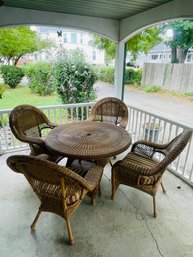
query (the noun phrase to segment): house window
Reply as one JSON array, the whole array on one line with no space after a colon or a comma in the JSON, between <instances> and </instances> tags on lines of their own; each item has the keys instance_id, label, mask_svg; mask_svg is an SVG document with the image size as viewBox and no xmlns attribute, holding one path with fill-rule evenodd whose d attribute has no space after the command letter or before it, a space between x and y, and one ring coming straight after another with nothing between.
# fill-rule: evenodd
<instances>
[{"instance_id":1,"label":"house window","mask_svg":"<svg viewBox=\"0 0 193 257\"><path fill-rule=\"evenodd\" d=\"M49 60L49 54L47 52L45 55L45 60Z\"/></svg>"},{"instance_id":2,"label":"house window","mask_svg":"<svg viewBox=\"0 0 193 257\"><path fill-rule=\"evenodd\" d=\"M93 51L92 54L92 60L96 60L96 51Z\"/></svg>"},{"instance_id":3,"label":"house window","mask_svg":"<svg viewBox=\"0 0 193 257\"><path fill-rule=\"evenodd\" d=\"M76 44L77 42L77 34L75 33L71 33L71 42L72 44Z\"/></svg>"},{"instance_id":4,"label":"house window","mask_svg":"<svg viewBox=\"0 0 193 257\"><path fill-rule=\"evenodd\" d=\"M64 43L67 43L67 33L64 33L63 35L63 39Z\"/></svg>"},{"instance_id":5,"label":"house window","mask_svg":"<svg viewBox=\"0 0 193 257\"><path fill-rule=\"evenodd\" d=\"M156 54L157 55L152 55L151 58L153 60L157 60L158 59L158 55Z\"/></svg>"},{"instance_id":6,"label":"house window","mask_svg":"<svg viewBox=\"0 0 193 257\"><path fill-rule=\"evenodd\" d=\"M191 55L190 52L187 56L187 62L191 62Z\"/></svg>"}]
</instances>

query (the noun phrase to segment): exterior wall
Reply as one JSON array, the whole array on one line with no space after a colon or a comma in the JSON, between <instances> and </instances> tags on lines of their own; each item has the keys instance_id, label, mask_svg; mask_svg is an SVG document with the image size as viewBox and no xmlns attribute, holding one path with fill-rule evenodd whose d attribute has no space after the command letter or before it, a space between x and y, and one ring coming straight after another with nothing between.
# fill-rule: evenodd
<instances>
[{"instance_id":1,"label":"exterior wall","mask_svg":"<svg viewBox=\"0 0 193 257\"><path fill-rule=\"evenodd\" d=\"M84 52L87 62L94 65L104 65L105 61L105 57L104 50L97 49L97 48L90 45L89 43L92 38L92 35L81 31L64 29L58 28L57 27L53 28L49 27L33 26L33 29L37 31L41 37L45 39L48 38L52 39L56 44L56 47L65 49L70 50L80 49ZM24 64L39 61L45 61L56 60L57 58L57 53L56 49L48 49L47 51L43 52L36 53L32 55L26 55L23 59L19 64L24 63ZM57 31L61 31L62 32L60 37L58 37Z\"/></svg>"},{"instance_id":2,"label":"exterior wall","mask_svg":"<svg viewBox=\"0 0 193 257\"><path fill-rule=\"evenodd\" d=\"M171 51L169 47L162 43L160 43L160 44L151 49L147 55L143 54L139 54L135 62L136 65L139 65L139 67L143 68L144 63L171 63ZM193 63L193 49L190 49L186 57L185 63ZM127 55L126 62L129 62L131 59L131 55L128 53Z\"/></svg>"}]
</instances>

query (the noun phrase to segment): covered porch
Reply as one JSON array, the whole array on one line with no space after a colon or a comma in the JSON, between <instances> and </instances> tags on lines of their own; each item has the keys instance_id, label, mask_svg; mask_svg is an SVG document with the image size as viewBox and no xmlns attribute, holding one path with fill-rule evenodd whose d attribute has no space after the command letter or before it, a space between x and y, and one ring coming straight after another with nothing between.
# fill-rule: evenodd
<instances>
[{"instance_id":1,"label":"covered porch","mask_svg":"<svg viewBox=\"0 0 193 257\"><path fill-rule=\"evenodd\" d=\"M193 192L191 187L177 176L182 178L191 185L193 184L192 145L191 141L185 152L171 165L170 169L176 176L166 171L163 181L167 191L166 196L160 189L157 195L158 216L155 220L152 216L152 200L150 196L131 188L122 186L119 189L113 202L110 198L111 194L110 165L106 166L102 181L102 197L97 199L96 207L90 206L90 199L85 199L72 219L72 225L76 242L72 248L67 243L67 232L64 220L56 215L48 213L42 214L38 223L36 232L31 232L30 225L39 206L39 201L23 177L10 171L6 164L7 157L15 153L22 154L27 154L28 150L25 145L16 142L12 135L6 132L6 126L3 126L4 143L2 149L5 153L0 157L1 173L0 179L1 233L0 247L2 256L54 256L115 257L119 256L146 257L150 255L155 257L160 256L168 257L175 256L191 256L193 247L193 221L192 217L193 209L192 196ZM163 21L179 18L189 18L193 16L193 3L189 0L182 1L178 0L168 1L142 1L143 5L136 12L132 12L113 16L117 6L113 11L110 5L106 13L102 12L104 6L96 2L101 7L99 11L92 6L88 9L81 7L72 9L68 11L61 9L60 1L53 1L59 3L58 7L50 5L49 1L35 1L39 6L29 6L29 1L4 1L5 5L0 8L0 27L13 25L32 24L50 25L50 20L53 26L66 26L97 33L115 41L117 46L116 59L115 86L115 96L124 99L124 91L123 82L124 66L125 44L128 39L143 29ZM143 124L152 120L163 128L158 139L162 142L167 141L187 127L131 106L130 111L130 126L127 130L132 134L133 142L145 136L144 133ZM74 106L59 106L42 108L53 121L64 122L65 117L55 119L57 112L59 116L65 108L83 108L75 104ZM2 118L9 115L10 110L2 110L0 114ZM156 134L154 129L152 136L155 140ZM84 106L90 107L93 103L89 103ZM116 161L126 154L117 157ZM149 130L146 137L150 136ZM92 8L95 12L91 12Z\"/></svg>"},{"instance_id":2,"label":"covered porch","mask_svg":"<svg viewBox=\"0 0 193 257\"><path fill-rule=\"evenodd\" d=\"M66 256L105 257L109 256L114 257L121 256L146 257L150 255L156 257L165 256L163 257L180 256L188 257L192 255L193 243L193 221L192 217L193 209L193 203L192 199L193 193L192 188L171 173L167 171L164 176L163 182L168 193L163 194L161 187L157 194L158 215L156 219L152 217L152 201L151 196L132 188L120 186L118 190L114 201L111 200L111 185L110 178L111 170L110 165L106 165L101 184L102 192L102 197L97 197L96 206L90 205L90 198L86 198L82 203L73 217L71 222L75 238L75 245L69 246L65 221L57 215L43 212L37 224L36 232L31 232L30 225L36 214L40 202L23 176L12 172L6 165L6 158L13 153L7 153L0 157L1 175L0 179L1 183L0 192L1 197L0 202L1 210L0 214L1 226L1 238L0 242L1 256L13 257L40 256L38 257L51 256ZM115 161L122 157L127 153L122 153ZM17 154L26 154L29 152L21 151Z\"/></svg>"},{"instance_id":3,"label":"covered porch","mask_svg":"<svg viewBox=\"0 0 193 257\"><path fill-rule=\"evenodd\" d=\"M193 182L192 149L192 141L177 160L169 166L169 170L164 173L163 182L167 192L163 194L161 186L157 194L157 202L158 214L157 218L153 218L152 211L152 197L140 191L124 186L120 186L114 200L111 200L111 165L106 165L101 183L102 197L97 197L96 206L91 206L89 198L85 198L75 214L72 218L71 223L75 238L75 243L73 247L69 246L65 221L58 216L50 213L42 213L37 225L35 233L31 231L30 227L39 206L39 201L23 176L12 172L6 165L6 159L12 154L28 154L28 146L17 142L11 133L11 142L5 132L5 140L3 146L4 154L0 156L1 174L0 201L1 211L0 215L2 227L0 245L2 256L59 256L83 256L87 257L128 256L145 257L149 255L169 257L174 256L191 256L193 246L192 242L193 236L193 222L192 218L193 204L192 200L193 192L191 186ZM132 136L134 142L145 137L150 137L150 131L145 134L143 123L153 120L163 128L156 139L156 130L154 130L152 136L156 140L161 143L168 141L182 130L192 128L147 112L128 105L129 115L129 124L128 131ZM94 103L72 105L50 106L41 108L51 120L60 123L72 122L64 114L69 110L75 116L71 116L72 120L79 119L74 110L78 113L86 107L89 115L89 109ZM2 118L8 116L11 110L2 110L0 113ZM113 162L123 158L129 150L116 157ZM65 158L60 164L65 165Z\"/></svg>"}]
</instances>

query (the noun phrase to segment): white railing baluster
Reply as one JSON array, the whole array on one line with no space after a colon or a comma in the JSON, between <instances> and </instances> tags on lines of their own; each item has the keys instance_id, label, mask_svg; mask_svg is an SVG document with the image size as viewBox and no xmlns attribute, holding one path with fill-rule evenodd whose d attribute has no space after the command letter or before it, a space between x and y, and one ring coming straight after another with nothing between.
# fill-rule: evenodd
<instances>
[{"instance_id":1,"label":"white railing baluster","mask_svg":"<svg viewBox=\"0 0 193 257\"><path fill-rule=\"evenodd\" d=\"M142 124L142 118L143 114L144 113L140 112L140 116L139 127L139 134L138 138L141 138L141 134Z\"/></svg>"},{"instance_id":2,"label":"white railing baluster","mask_svg":"<svg viewBox=\"0 0 193 257\"><path fill-rule=\"evenodd\" d=\"M186 167L187 167L188 160L190 149L190 147L192 143L192 137L190 141L191 142L189 142L187 147L186 148L186 152L184 164L184 168L182 174L184 176L187 169Z\"/></svg>"},{"instance_id":3,"label":"white railing baluster","mask_svg":"<svg viewBox=\"0 0 193 257\"><path fill-rule=\"evenodd\" d=\"M131 133L133 137L133 142L139 139L142 139L158 141L158 143L164 143L168 142L182 131L188 129L193 130L193 127L185 124L180 124L176 122L157 115L153 113L147 112L138 108L132 106L128 106L129 117L128 128L129 133ZM79 103L77 104L65 104L50 106L45 106L39 107L48 117L51 121L57 124L62 124L70 122L77 120L83 120L89 117L90 109L95 103ZM5 110L0 110L0 120L2 124L2 128L0 128L1 135L0 139L0 143L2 148L4 152L10 152L15 150L26 149L28 145L17 140L12 133L9 129L8 123L7 125L5 121L8 120L9 114L12 109L7 109ZM175 173L180 174L193 185L193 165L192 161L193 149L193 140L191 140L186 148L178 158L170 165L170 169ZM157 135L156 127L160 128ZM151 121L153 123L151 127L150 126ZM153 128L151 131L150 132L150 128ZM86 117L82 116L86 114ZM10 132L10 136L8 133Z\"/></svg>"},{"instance_id":4,"label":"white railing baluster","mask_svg":"<svg viewBox=\"0 0 193 257\"><path fill-rule=\"evenodd\" d=\"M61 125L62 123L62 110L63 109L59 108L59 112L60 118L59 117L60 123Z\"/></svg>"},{"instance_id":5,"label":"white railing baluster","mask_svg":"<svg viewBox=\"0 0 193 257\"><path fill-rule=\"evenodd\" d=\"M137 134L137 130L138 120L138 116L139 112L140 111L136 110L136 115L135 124L134 137L136 142Z\"/></svg>"},{"instance_id":6,"label":"white railing baluster","mask_svg":"<svg viewBox=\"0 0 193 257\"><path fill-rule=\"evenodd\" d=\"M180 168L180 162L181 156L180 154L177 158L177 160L176 171L180 173L179 166ZM179 132L179 128L180 127L176 126L176 131L175 136L177 136Z\"/></svg>"},{"instance_id":7,"label":"white railing baluster","mask_svg":"<svg viewBox=\"0 0 193 257\"><path fill-rule=\"evenodd\" d=\"M189 178L190 181L193 181L193 161L192 164Z\"/></svg>"}]
</instances>

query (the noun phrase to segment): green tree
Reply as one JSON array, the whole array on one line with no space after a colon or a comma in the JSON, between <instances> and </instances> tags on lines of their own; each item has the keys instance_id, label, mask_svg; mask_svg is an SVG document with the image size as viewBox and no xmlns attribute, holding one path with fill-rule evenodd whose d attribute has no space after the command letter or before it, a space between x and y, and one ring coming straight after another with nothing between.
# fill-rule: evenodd
<instances>
[{"instance_id":1,"label":"green tree","mask_svg":"<svg viewBox=\"0 0 193 257\"><path fill-rule=\"evenodd\" d=\"M137 57L139 53L143 53L147 54L151 48L152 48L161 41L160 33L160 29L157 27L154 27L147 29L136 35L130 39L127 43L127 49L131 54L134 61ZM110 59L114 59L115 57L115 43L106 38L101 37L97 35L95 35L93 39L90 43L94 46L98 47L100 49L104 49L105 51L106 57Z\"/></svg>"},{"instance_id":2,"label":"green tree","mask_svg":"<svg viewBox=\"0 0 193 257\"><path fill-rule=\"evenodd\" d=\"M167 38L166 37L165 42L171 49L171 55L172 53L171 62L174 63L184 63L187 54L189 49L193 46L193 20L176 20L176 21L169 23L165 24L163 27L163 31L166 32L170 28L173 32L173 37L169 39Z\"/></svg>"},{"instance_id":3,"label":"green tree","mask_svg":"<svg viewBox=\"0 0 193 257\"><path fill-rule=\"evenodd\" d=\"M10 64L12 60L13 65L17 65L18 62L20 58L26 54L31 54L35 52L40 50L49 48L54 45L52 41L47 39L41 39L36 32L31 30L29 27L25 26L21 26L17 27L7 28L0 29L0 58L1 60L5 60L7 64Z\"/></svg>"}]
</instances>

